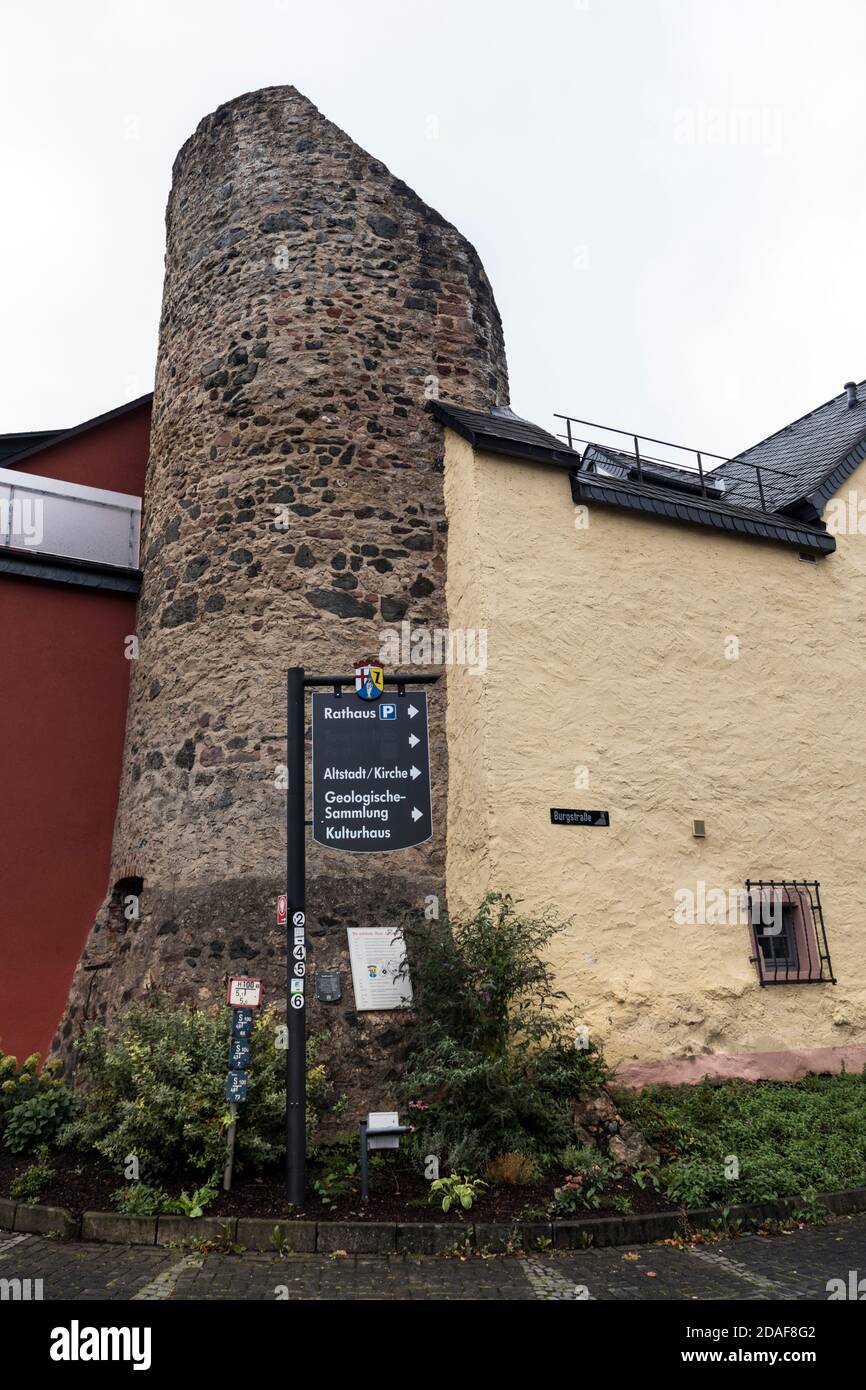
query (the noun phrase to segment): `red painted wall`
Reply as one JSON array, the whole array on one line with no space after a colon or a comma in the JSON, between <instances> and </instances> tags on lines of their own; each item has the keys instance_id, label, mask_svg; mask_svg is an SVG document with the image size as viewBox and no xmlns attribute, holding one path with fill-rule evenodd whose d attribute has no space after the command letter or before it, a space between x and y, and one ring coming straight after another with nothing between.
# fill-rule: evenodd
<instances>
[{"instance_id":1,"label":"red painted wall","mask_svg":"<svg viewBox=\"0 0 866 1390\"><path fill-rule=\"evenodd\" d=\"M0 1049L22 1058L34 1051L46 1052L63 1010L72 974L94 918L106 894L123 747L129 676L123 638L135 631L136 601L126 595L0 574L0 922ZM144 407L8 467L123 492L142 494L149 441L149 407Z\"/></svg>"},{"instance_id":2,"label":"red painted wall","mask_svg":"<svg viewBox=\"0 0 866 1390\"><path fill-rule=\"evenodd\" d=\"M149 441L151 406L148 402L127 413L106 421L64 441L60 441L28 458L7 460L6 467L89 486L143 496Z\"/></svg>"}]
</instances>

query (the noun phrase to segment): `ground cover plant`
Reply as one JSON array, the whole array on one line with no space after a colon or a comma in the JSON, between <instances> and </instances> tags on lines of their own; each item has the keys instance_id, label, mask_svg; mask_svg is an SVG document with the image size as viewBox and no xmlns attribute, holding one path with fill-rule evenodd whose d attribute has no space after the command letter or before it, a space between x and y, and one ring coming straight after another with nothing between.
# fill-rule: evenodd
<instances>
[{"instance_id":1,"label":"ground cover plant","mask_svg":"<svg viewBox=\"0 0 866 1390\"><path fill-rule=\"evenodd\" d=\"M637 1093L620 1092L615 1097L621 1113L637 1126L662 1157L658 1172L659 1189L673 1200L688 1206L727 1205L866 1186L866 1076L860 1074L810 1076L798 1082L705 1082L691 1086L651 1088Z\"/></svg>"}]
</instances>

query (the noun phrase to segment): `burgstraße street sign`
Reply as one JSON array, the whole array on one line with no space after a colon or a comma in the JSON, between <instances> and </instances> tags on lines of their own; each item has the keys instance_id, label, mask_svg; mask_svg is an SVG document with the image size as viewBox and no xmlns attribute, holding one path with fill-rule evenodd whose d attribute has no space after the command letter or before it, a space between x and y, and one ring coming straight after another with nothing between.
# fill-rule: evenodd
<instances>
[{"instance_id":1,"label":"burgstra\u00dfe street sign","mask_svg":"<svg viewBox=\"0 0 866 1390\"><path fill-rule=\"evenodd\" d=\"M405 695L385 695L377 701L360 701L352 695L312 694L312 746L313 838L330 849L357 853L386 852L410 848L432 838L432 822L427 699L426 692L407 691Z\"/></svg>"}]
</instances>

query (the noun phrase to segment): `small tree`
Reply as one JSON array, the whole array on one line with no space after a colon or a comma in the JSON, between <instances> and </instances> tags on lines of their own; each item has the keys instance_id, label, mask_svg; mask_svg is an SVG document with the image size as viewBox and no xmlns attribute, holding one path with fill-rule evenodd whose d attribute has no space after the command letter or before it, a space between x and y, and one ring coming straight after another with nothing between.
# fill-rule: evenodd
<instances>
[{"instance_id":1,"label":"small tree","mask_svg":"<svg viewBox=\"0 0 866 1390\"><path fill-rule=\"evenodd\" d=\"M523 1152L545 1159L573 1140L573 1106L578 1094L599 1087L607 1075L597 1047L582 1045L573 1011L565 1005L565 994L556 989L546 951L553 936L566 925L551 914L523 916L510 896L490 893L470 917L408 922L404 928L416 1023L408 1048L403 1100L410 1106L421 1146L438 1141L451 1163L476 1164L502 1153Z\"/></svg>"}]
</instances>

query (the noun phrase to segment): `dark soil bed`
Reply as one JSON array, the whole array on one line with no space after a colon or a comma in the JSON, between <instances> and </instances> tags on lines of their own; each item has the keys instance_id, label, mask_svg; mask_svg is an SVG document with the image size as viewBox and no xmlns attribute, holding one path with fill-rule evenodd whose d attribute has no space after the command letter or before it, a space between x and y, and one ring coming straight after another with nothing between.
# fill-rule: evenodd
<instances>
[{"instance_id":1,"label":"dark soil bed","mask_svg":"<svg viewBox=\"0 0 866 1390\"><path fill-rule=\"evenodd\" d=\"M230 1193L221 1193L206 1209L206 1215L318 1220L364 1220L406 1222L474 1220L496 1222L546 1219L554 1188L562 1184L564 1173L551 1171L531 1186L489 1185L469 1213L442 1213L441 1204L428 1203L429 1184L420 1174L395 1159L386 1160L380 1169L371 1173L370 1202L362 1203L358 1189L327 1204L315 1193L317 1166L311 1161L307 1174L307 1201L302 1209L293 1209L286 1200L284 1172L276 1168L258 1177L237 1174ZM85 1211L116 1211L113 1195L125 1183L95 1156L60 1152L49 1158L55 1176L37 1199L41 1204L66 1208L76 1217ZM599 1207L583 1208L560 1219L624 1214L612 1201L616 1196L629 1198L630 1210L638 1213L674 1209L660 1194L623 1179L609 1186ZM0 1196L9 1197L11 1184L34 1160L29 1156L17 1156L0 1149ZM161 1184L173 1197L183 1190L191 1192L202 1180L196 1175L185 1174Z\"/></svg>"}]
</instances>

